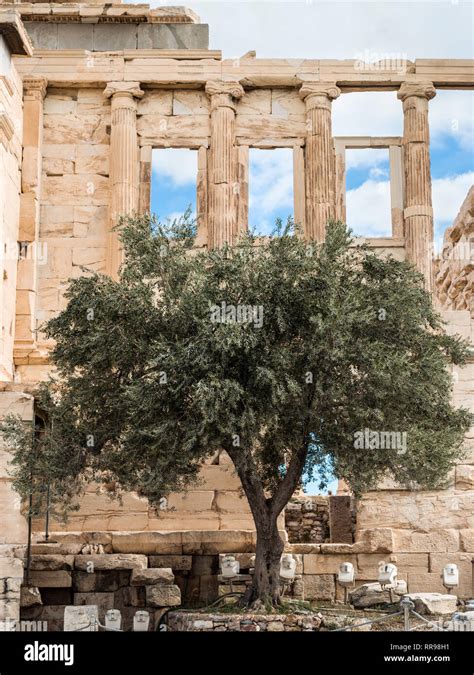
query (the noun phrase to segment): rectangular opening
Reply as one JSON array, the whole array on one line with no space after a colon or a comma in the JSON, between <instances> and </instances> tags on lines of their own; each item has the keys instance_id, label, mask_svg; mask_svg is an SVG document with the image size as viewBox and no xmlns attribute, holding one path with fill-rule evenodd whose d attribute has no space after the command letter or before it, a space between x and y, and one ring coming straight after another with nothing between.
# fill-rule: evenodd
<instances>
[{"instance_id":1,"label":"rectangular opening","mask_svg":"<svg viewBox=\"0 0 474 675\"><path fill-rule=\"evenodd\" d=\"M150 212L156 216L161 222L171 221L182 216L187 209L191 209L192 219L196 218L196 190L198 163L197 150L181 148L157 148L152 150L151 192Z\"/></svg>"},{"instance_id":2,"label":"rectangular opening","mask_svg":"<svg viewBox=\"0 0 474 675\"><path fill-rule=\"evenodd\" d=\"M384 148L361 148L359 149L347 149L345 153L346 175L346 220L356 236L367 237L392 237L391 196L389 150Z\"/></svg>"},{"instance_id":3,"label":"rectangular opening","mask_svg":"<svg viewBox=\"0 0 474 675\"><path fill-rule=\"evenodd\" d=\"M268 236L274 233L276 221L279 217L285 224L289 216L293 217L294 211L293 162L293 148L259 149L250 147L249 152L249 211L248 218L249 230L260 236Z\"/></svg>"}]
</instances>

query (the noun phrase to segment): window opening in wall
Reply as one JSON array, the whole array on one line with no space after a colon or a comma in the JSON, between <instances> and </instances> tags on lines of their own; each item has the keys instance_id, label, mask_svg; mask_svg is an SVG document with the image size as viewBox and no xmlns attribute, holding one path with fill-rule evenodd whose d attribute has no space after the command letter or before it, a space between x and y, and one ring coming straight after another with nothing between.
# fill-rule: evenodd
<instances>
[{"instance_id":1,"label":"window opening in wall","mask_svg":"<svg viewBox=\"0 0 474 675\"><path fill-rule=\"evenodd\" d=\"M469 190L474 183L474 91L442 90L438 89L436 95L429 103L430 151L435 244L435 250L438 254L442 253L444 233L447 228L452 226Z\"/></svg>"},{"instance_id":2,"label":"window opening in wall","mask_svg":"<svg viewBox=\"0 0 474 675\"><path fill-rule=\"evenodd\" d=\"M274 232L276 220L280 218L285 225L289 216L293 217L294 209L293 164L293 148L262 149L250 148L249 153L249 213L248 218L249 230L260 236L269 236Z\"/></svg>"},{"instance_id":3,"label":"window opening in wall","mask_svg":"<svg viewBox=\"0 0 474 675\"><path fill-rule=\"evenodd\" d=\"M392 237L389 149L359 148L361 149L347 149L345 153L346 173L346 217L347 223L356 236L369 237Z\"/></svg>"},{"instance_id":4,"label":"window opening in wall","mask_svg":"<svg viewBox=\"0 0 474 675\"><path fill-rule=\"evenodd\" d=\"M150 212L156 216L163 223L180 218L190 208L192 220L196 218L196 189L198 160L197 155L197 150L178 148L160 148L152 150L151 199Z\"/></svg>"}]
</instances>

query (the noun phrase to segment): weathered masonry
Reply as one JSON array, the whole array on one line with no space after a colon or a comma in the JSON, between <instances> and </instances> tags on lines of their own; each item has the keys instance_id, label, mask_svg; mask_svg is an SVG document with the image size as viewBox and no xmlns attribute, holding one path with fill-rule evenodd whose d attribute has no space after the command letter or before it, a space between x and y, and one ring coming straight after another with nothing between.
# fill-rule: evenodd
<instances>
[{"instance_id":1,"label":"weathered masonry","mask_svg":"<svg viewBox=\"0 0 474 675\"><path fill-rule=\"evenodd\" d=\"M33 419L35 385L49 374L48 345L40 331L42 323L63 308L67 279L81 274L82 265L116 276L121 258L119 243L112 229L118 214L149 209L152 149L159 148L191 148L198 152L197 198L198 246L214 247L235 240L248 222L248 161L250 148L289 148L293 151L294 215L308 237L323 240L328 217L345 219L345 152L353 148L385 148L389 149L392 227L392 236L367 240L377 251L412 261L425 276L426 286L437 293L451 332L472 335L472 255L433 263L433 225L429 149L429 105L437 90L474 88L474 66L471 60L416 59L402 73L385 64L367 70L356 61L260 59L250 52L236 59L222 59L221 52L208 49L208 30L191 11L180 7L150 8L146 5L92 3L2 3L0 13L0 230L3 253L0 262L0 413L17 412L27 421ZM366 496L358 508L355 543L288 544L288 549L304 556L303 575L312 591L330 583L341 560L353 560L359 580L374 580L379 559L395 556L411 591L440 590L440 571L445 562L456 562L461 568L463 597L472 595L471 559L474 553L474 436L470 434L470 455L455 470L449 490L414 494L391 483ZM80 510L67 525L54 524L54 530L63 530L64 552L76 542L100 544L119 554L214 554L251 551L253 524L231 465L223 454L203 467L201 483L185 494L172 495L166 508L157 517L136 495L128 495L121 506L111 503L105 494L87 493ZM397 91L404 128L402 137L333 137L331 125L332 101L363 91ZM2 509L0 579L8 579L0 617L18 613L18 580L22 576L20 560L27 535L24 511L8 480L6 450L0 450L0 502ZM474 211L472 190L446 240L446 251L470 250ZM456 376L454 396L457 403L473 407L473 363ZM119 531L129 532L125 551Z\"/></svg>"}]
</instances>

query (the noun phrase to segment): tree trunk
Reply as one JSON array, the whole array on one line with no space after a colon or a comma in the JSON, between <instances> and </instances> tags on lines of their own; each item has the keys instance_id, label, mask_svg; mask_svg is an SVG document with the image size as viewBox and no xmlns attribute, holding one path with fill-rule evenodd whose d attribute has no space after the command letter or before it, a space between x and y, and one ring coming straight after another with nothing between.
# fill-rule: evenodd
<instances>
[{"instance_id":1,"label":"tree trunk","mask_svg":"<svg viewBox=\"0 0 474 675\"><path fill-rule=\"evenodd\" d=\"M281 587L280 576L280 561L284 548L284 543L279 534L276 518L268 516L261 521L256 523L257 531L257 540L254 576L250 587L244 596L243 603L249 606L258 600L265 606L276 606L280 604L280 591Z\"/></svg>"}]
</instances>

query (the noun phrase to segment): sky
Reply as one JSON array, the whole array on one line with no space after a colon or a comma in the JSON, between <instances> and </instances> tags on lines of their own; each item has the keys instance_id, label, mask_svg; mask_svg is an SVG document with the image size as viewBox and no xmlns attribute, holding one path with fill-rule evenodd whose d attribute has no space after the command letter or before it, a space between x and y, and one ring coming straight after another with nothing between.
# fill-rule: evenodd
<instances>
[{"instance_id":1,"label":"sky","mask_svg":"<svg viewBox=\"0 0 474 675\"><path fill-rule=\"evenodd\" d=\"M255 49L257 57L278 58L348 59L378 60L388 53L409 61L418 58L474 58L474 3L458 0L412 1L317 2L313 0L275 1L230 1L216 0L197 2L186 2L210 27L210 48L222 50L224 58L235 58ZM429 104L435 238L438 248L445 229L451 225L474 179L474 91L439 91ZM356 235L379 236L390 235L389 168L387 150L355 150L347 153L347 220ZM250 196L249 221L262 235L270 232L277 217L285 219L293 213L292 165L291 152L284 150L250 152L249 183ZM396 98L396 92L343 94L333 102L333 135L402 135L403 117L401 102ZM175 151L155 150L152 180L152 210L162 218L178 216L190 204L195 206L196 153L188 150ZM151 2L153 7L167 4Z\"/></svg>"}]
</instances>

